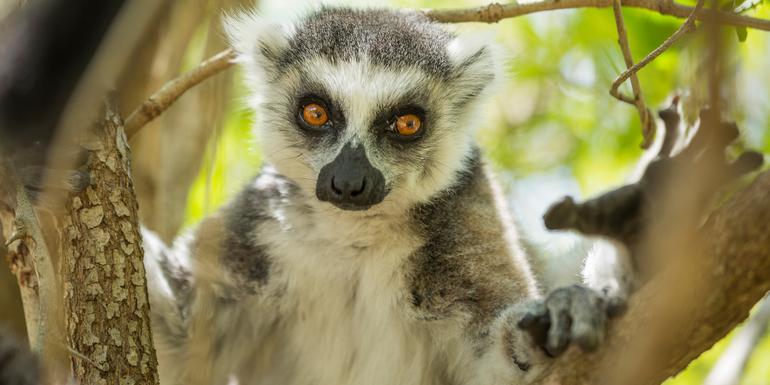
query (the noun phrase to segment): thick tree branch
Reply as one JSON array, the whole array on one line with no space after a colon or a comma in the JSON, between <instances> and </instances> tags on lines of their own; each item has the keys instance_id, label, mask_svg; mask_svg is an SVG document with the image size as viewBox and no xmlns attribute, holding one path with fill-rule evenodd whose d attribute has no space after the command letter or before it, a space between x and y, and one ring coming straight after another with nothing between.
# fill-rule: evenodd
<instances>
[{"instance_id":1,"label":"thick tree branch","mask_svg":"<svg viewBox=\"0 0 770 385\"><path fill-rule=\"evenodd\" d=\"M612 6L612 0L545 0L528 3L516 3L502 4L496 3L474 8L425 10L425 15L436 21L449 23L470 22L479 22L494 23L504 19L540 12L563 9L584 8L607 8ZM627 7L640 8L679 18L687 18L695 8L675 3L671 0L625 0L622 4ZM735 26L741 26L761 30L770 31L770 20L759 19L726 12L718 12L720 22ZM709 12L698 13L697 18L700 19Z\"/></svg>"},{"instance_id":2,"label":"thick tree branch","mask_svg":"<svg viewBox=\"0 0 770 385\"><path fill-rule=\"evenodd\" d=\"M235 53L232 49L227 49L202 62L199 66L192 70L167 83L159 90L151 96L126 118L125 131L129 139L134 135L145 125L154 119L169 107L183 94L189 89L206 79L234 65Z\"/></svg>"},{"instance_id":3,"label":"thick tree branch","mask_svg":"<svg viewBox=\"0 0 770 385\"><path fill-rule=\"evenodd\" d=\"M644 375L635 377L634 384L657 384L684 369L691 361L725 335L747 316L750 310L770 288L770 234L766 227L770 220L770 203L766 200L770 188L770 172L764 172L750 186L738 193L714 213L704 227L701 240L707 255L697 255L699 263L687 267L690 275L708 284L696 286L682 293L670 291L673 281L682 280L682 276L661 273L644 286L630 301L628 313L614 324L609 331L606 344L595 354L571 353L562 358L562 365L542 383L563 384L629 383L627 378L618 382L607 382L603 368L616 368L633 364ZM677 301L677 315L685 317L667 325L665 346L654 346L656 358L653 362L630 362L629 345L643 335L648 340L653 340L649 333L657 331L650 326L667 316L661 310L661 302L669 301L673 295L684 301Z\"/></svg>"}]
</instances>

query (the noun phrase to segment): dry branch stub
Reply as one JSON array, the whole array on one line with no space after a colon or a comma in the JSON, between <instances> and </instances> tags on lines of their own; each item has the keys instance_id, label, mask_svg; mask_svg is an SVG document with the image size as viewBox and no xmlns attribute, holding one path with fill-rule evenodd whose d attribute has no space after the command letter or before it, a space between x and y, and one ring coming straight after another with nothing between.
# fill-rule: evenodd
<instances>
[{"instance_id":1,"label":"dry branch stub","mask_svg":"<svg viewBox=\"0 0 770 385\"><path fill-rule=\"evenodd\" d=\"M236 55L235 51L231 49L226 49L201 63L198 67L186 73L167 83L159 90L151 96L127 117L125 124L125 131L128 138L133 137L141 128L164 112L168 108L180 97L188 90L206 79L219 73L233 65Z\"/></svg>"},{"instance_id":2,"label":"dry branch stub","mask_svg":"<svg viewBox=\"0 0 770 385\"><path fill-rule=\"evenodd\" d=\"M138 226L137 205L129 170L129 150L121 119L113 105L106 103L105 111L92 132L92 148L87 165L91 175L91 184L82 192L69 198L61 224L61 266L64 290L65 332L71 353L70 359L75 379L81 384L158 384L157 363L150 327L148 296L143 263L143 250Z\"/></svg>"}]
</instances>

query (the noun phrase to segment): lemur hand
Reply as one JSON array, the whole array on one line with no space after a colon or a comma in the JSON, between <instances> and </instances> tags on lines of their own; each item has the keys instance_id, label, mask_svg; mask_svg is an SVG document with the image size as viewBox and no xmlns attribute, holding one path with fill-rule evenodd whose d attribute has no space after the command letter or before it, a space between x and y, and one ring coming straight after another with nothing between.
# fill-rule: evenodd
<instances>
[{"instance_id":1,"label":"lemur hand","mask_svg":"<svg viewBox=\"0 0 770 385\"><path fill-rule=\"evenodd\" d=\"M518 327L525 331L536 345L541 348L548 356L555 357L561 354L573 343L580 347L584 351L594 351L603 340L608 316L608 308L606 302L597 293L590 289L579 285L574 285L557 289L549 294L546 299L535 303L518 322Z\"/></svg>"}]
</instances>

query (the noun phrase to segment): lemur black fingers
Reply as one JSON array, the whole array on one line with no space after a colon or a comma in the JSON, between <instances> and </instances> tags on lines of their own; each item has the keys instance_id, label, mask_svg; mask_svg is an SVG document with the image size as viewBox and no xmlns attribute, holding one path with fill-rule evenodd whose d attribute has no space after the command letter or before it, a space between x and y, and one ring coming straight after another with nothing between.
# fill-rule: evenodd
<instances>
[{"instance_id":1,"label":"lemur black fingers","mask_svg":"<svg viewBox=\"0 0 770 385\"><path fill-rule=\"evenodd\" d=\"M607 310L605 302L598 294L587 288L579 286L572 286L571 303L572 326L571 331L572 341L578 345L583 351L593 351L598 348L603 339L607 320Z\"/></svg>"},{"instance_id":2,"label":"lemur black fingers","mask_svg":"<svg viewBox=\"0 0 770 385\"><path fill-rule=\"evenodd\" d=\"M606 303L599 295L590 289L577 285L557 289L552 292L539 307L535 307L519 321L518 326L529 334L535 344L551 357L559 356L573 343L585 351L593 351L599 346L603 339L608 316Z\"/></svg>"},{"instance_id":3,"label":"lemur black fingers","mask_svg":"<svg viewBox=\"0 0 770 385\"><path fill-rule=\"evenodd\" d=\"M762 154L754 151L748 151L743 153L732 163L728 165L728 171L727 173L730 178L738 178L761 167L764 161L764 158Z\"/></svg>"},{"instance_id":4,"label":"lemur black fingers","mask_svg":"<svg viewBox=\"0 0 770 385\"><path fill-rule=\"evenodd\" d=\"M548 336L544 348L549 355L555 357L559 355L565 351L571 339L570 333L572 324L571 303L570 293L567 288L562 288L551 293L546 300L546 306L548 310L551 326L548 332Z\"/></svg>"},{"instance_id":5,"label":"lemur black fingers","mask_svg":"<svg viewBox=\"0 0 770 385\"><path fill-rule=\"evenodd\" d=\"M63 190L76 193L83 191L90 183L90 176L88 172L80 170L65 170L49 169L39 166L28 166L23 168L19 172L19 176L25 187L29 190L41 191L45 189Z\"/></svg>"},{"instance_id":6,"label":"lemur black fingers","mask_svg":"<svg viewBox=\"0 0 770 385\"><path fill-rule=\"evenodd\" d=\"M610 318L614 318L619 316L623 314L627 311L628 305L627 299L619 297L612 297L608 298L605 298L607 310L607 316Z\"/></svg>"},{"instance_id":7,"label":"lemur black fingers","mask_svg":"<svg viewBox=\"0 0 770 385\"><path fill-rule=\"evenodd\" d=\"M671 104L666 108L658 111L658 115L664 123L665 129L663 142L658 155L662 157L670 157L679 139L680 134L679 127L681 119L678 109L679 96L677 95L672 100Z\"/></svg>"},{"instance_id":8,"label":"lemur black fingers","mask_svg":"<svg viewBox=\"0 0 770 385\"><path fill-rule=\"evenodd\" d=\"M528 310L518 323L518 327L528 333L536 346L544 346L551 324L548 314L548 312L544 302L537 302Z\"/></svg>"},{"instance_id":9,"label":"lemur black fingers","mask_svg":"<svg viewBox=\"0 0 770 385\"><path fill-rule=\"evenodd\" d=\"M566 196L560 201L549 207L543 217L546 228L551 230L560 229L567 229L572 228L575 226L578 214L574 200L570 196Z\"/></svg>"}]
</instances>

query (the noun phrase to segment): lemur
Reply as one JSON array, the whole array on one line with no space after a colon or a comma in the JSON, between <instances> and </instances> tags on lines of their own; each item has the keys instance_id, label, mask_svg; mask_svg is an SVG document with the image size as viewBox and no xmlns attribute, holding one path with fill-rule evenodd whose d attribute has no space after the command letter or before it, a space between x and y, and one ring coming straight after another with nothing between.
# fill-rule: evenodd
<instances>
[{"instance_id":1,"label":"lemur","mask_svg":"<svg viewBox=\"0 0 770 385\"><path fill-rule=\"evenodd\" d=\"M577 285L542 293L522 249L498 187L487 169L472 133L480 120L478 108L500 75L499 51L487 41L453 33L416 11L323 7L306 14L288 26L274 23L248 11L226 19L226 30L244 68L266 166L230 203L167 248L147 231L144 236L153 325L162 384L526 384L541 375L573 343L589 351L601 343L607 319L608 303L595 288Z\"/></svg>"}]
</instances>

